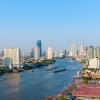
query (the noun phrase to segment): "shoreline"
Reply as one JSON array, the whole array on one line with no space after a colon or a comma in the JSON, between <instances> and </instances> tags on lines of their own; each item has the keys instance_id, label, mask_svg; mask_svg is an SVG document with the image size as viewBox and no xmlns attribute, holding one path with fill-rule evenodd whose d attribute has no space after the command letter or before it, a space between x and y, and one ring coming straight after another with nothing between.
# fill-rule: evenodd
<instances>
[{"instance_id":1,"label":"shoreline","mask_svg":"<svg viewBox=\"0 0 100 100\"><path fill-rule=\"evenodd\" d=\"M58 94L54 96L46 96L46 100L59 100L59 98L63 98L60 100L65 100L66 97L69 98L72 98L72 94L73 90L77 87L78 84L74 83L75 84L72 84L64 89L63 91ZM69 100L71 99L67 99ZM69 96L70 96L71 97L69 97Z\"/></svg>"},{"instance_id":2,"label":"shoreline","mask_svg":"<svg viewBox=\"0 0 100 100\"><path fill-rule=\"evenodd\" d=\"M76 88L79 83L75 82L72 82L71 85L68 86L63 89L65 90L63 90L58 94L54 96L46 96L46 100L59 100L59 98L63 98L61 100L66 100L64 98L66 98L67 96L68 100L71 100L72 99L72 93L75 88ZM69 99L70 97L71 99ZM74 80L74 79L73 78L73 80Z\"/></svg>"},{"instance_id":3,"label":"shoreline","mask_svg":"<svg viewBox=\"0 0 100 100\"><path fill-rule=\"evenodd\" d=\"M70 84L74 81L71 81L69 86L68 84L66 88L66 83L65 86L64 85L63 89L61 89L58 93L53 96L52 95L53 99L55 96L55 98L60 95L65 95L66 97L66 92L69 93L69 89L75 84ZM76 75L76 70L74 74ZM75 75L72 75L72 79L73 77ZM44 98L45 98L45 97L44 96Z\"/></svg>"},{"instance_id":4,"label":"shoreline","mask_svg":"<svg viewBox=\"0 0 100 100\"><path fill-rule=\"evenodd\" d=\"M77 80L77 78L74 78L74 76L73 76L73 80L71 84L72 84L66 87L65 88L64 90L62 90L62 92L60 92L60 93L54 96L46 96L46 100L66 100L65 98L67 98L67 100L73 100L72 93L74 89L77 87L78 84L79 84L80 82L73 82L74 80L75 79L75 81ZM82 78L82 76L79 74L79 77ZM78 74L77 73L75 74L77 76ZM80 72L82 74L82 70ZM75 61L75 60L74 60ZM80 61L79 62L80 62ZM81 64L81 63L80 63Z\"/></svg>"}]
</instances>

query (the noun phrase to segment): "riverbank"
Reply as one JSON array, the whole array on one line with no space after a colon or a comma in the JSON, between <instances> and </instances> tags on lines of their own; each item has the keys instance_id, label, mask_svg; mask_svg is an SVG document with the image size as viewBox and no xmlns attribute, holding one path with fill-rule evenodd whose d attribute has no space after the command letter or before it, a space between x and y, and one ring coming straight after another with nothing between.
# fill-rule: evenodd
<instances>
[{"instance_id":1,"label":"riverbank","mask_svg":"<svg viewBox=\"0 0 100 100\"><path fill-rule=\"evenodd\" d=\"M69 86L67 87L61 92L55 96L48 96L47 95L46 100L74 100L74 96L73 98L72 93L77 87L80 82L78 83L79 80L75 79L73 83Z\"/></svg>"},{"instance_id":2,"label":"riverbank","mask_svg":"<svg viewBox=\"0 0 100 100\"><path fill-rule=\"evenodd\" d=\"M26 70L34 70L32 69L37 68L50 65L51 64L53 64L57 61L55 60L44 60L40 61L37 61L33 62L29 63L31 62L21 64L24 66L22 67L18 67L20 68L15 67L11 69L8 67L0 67L0 75L2 75L6 73L17 73L22 72Z\"/></svg>"},{"instance_id":3,"label":"riverbank","mask_svg":"<svg viewBox=\"0 0 100 100\"><path fill-rule=\"evenodd\" d=\"M94 60L96 58L92 59L92 61L95 61L91 64L88 62L92 62L91 61L91 59L86 58L85 57L81 63L83 66L81 73L81 77L80 75L76 75L75 78L76 78L75 83L71 83L73 84L71 85L66 89L62 92L57 95L58 96L52 96L54 97L50 96L46 97L46 100L86 100L84 99L93 100L100 100L100 67L99 69L97 64L94 65L96 66L92 65L95 63L99 63Z\"/></svg>"},{"instance_id":4,"label":"riverbank","mask_svg":"<svg viewBox=\"0 0 100 100\"><path fill-rule=\"evenodd\" d=\"M73 76L73 83L72 81L71 85L67 86L64 90L55 96L48 96L47 95L46 100L74 100L74 97L72 95L73 91L77 88L78 84L80 84L82 81L82 70L80 71L76 71L79 72L75 74L77 75ZM74 61L77 61L75 60L71 59Z\"/></svg>"},{"instance_id":5,"label":"riverbank","mask_svg":"<svg viewBox=\"0 0 100 100\"><path fill-rule=\"evenodd\" d=\"M12 73L12 70L8 68L2 67L0 67L0 75L2 75L6 73Z\"/></svg>"},{"instance_id":6,"label":"riverbank","mask_svg":"<svg viewBox=\"0 0 100 100\"><path fill-rule=\"evenodd\" d=\"M70 85L68 84L71 84L73 77L77 71L80 67L81 66L79 62L70 60L62 59L57 59L55 63L48 66L43 67L39 68L35 68L32 73L32 71L27 71L20 73L14 73L2 75L0 78L5 80L0 81L0 96L1 96L3 100L22 100L23 97L23 100L45 100L46 96L56 96L58 94L63 92L65 86L66 88ZM68 70L54 74L56 73L53 72L61 69L66 69L64 68L68 69ZM71 69L73 68L78 68L75 70ZM51 69L53 70L50 70ZM18 95L19 94L21 95Z\"/></svg>"},{"instance_id":7,"label":"riverbank","mask_svg":"<svg viewBox=\"0 0 100 100\"><path fill-rule=\"evenodd\" d=\"M72 94L73 90L77 87L77 84L75 83L73 84L72 84L64 89L62 92L55 96L48 96L47 95L46 100L67 100L65 99L69 100L72 100L73 99Z\"/></svg>"}]
</instances>

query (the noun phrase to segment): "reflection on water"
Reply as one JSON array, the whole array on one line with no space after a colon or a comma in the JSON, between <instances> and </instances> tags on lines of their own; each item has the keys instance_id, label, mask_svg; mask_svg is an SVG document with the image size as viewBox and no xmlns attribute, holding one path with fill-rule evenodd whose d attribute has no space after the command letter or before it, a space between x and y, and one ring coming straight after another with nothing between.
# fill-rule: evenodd
<instances>
[{"instance_id":1,"label":"reflection on water","mask_svg":"<svg viewBox=\"0 0 100 100\"><path fill-rule=\"evenodd\" d=\"M5 77L4 83L3 80L0 84L0 91L1 89L3 93L4 92L3 94L2 92L2 98L0 100L16 100L20 99L19 98L20 93L19 95L20 85L20 78L19 74L14 73L12 74L8 74L3 76L4 79ZM12 88L13 88L13 89L12 90ZM6 90L3 90L4 89ZM10 99L8 99L8 98L9 98Z\"/></svg>"},{"instance_id":2,"label":"reflection on water","mask_svg":"<svg viewBox=\"0 0 100 100\"><path fill-rule=\"evenodd\" d=\"M68 86L72 81L73 77L76 73L76 71L80 69L81 67L79 63L75 61L65 60L57 60L57 62L55 64L47 66L48 67L44 67L41 69L34 69L34 71L32 72L25 72L18 74L15 73L11 74L5 75L2 77L6 79L4 81L0 81L0 98L1 96L0 100L44 100L46 95L55 95L57 94L64 89L64 87ZM69 70L55 74L54 71L61 69L65 69L63 68L71 69ZM78 68L73 70L71 68ZM51 69L53 70L48 70ZM47 70L49 71L46 71Z\"/></svg>"}]
</instances>

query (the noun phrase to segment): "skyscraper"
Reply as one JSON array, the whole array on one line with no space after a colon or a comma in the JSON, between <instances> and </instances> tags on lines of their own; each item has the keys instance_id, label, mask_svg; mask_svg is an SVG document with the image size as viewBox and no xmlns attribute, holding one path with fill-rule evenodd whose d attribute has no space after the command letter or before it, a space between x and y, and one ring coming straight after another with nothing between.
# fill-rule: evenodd
<instances>
[{"instance_id":1,"label":"skyscraper","mask_svg":"<svg viewBox=\"0 0 100 100\"><path fill-rule=\"evenodd\" d=\"M88 58L93 59L94 57L94 47L93 46L89 46L87 50L87 54Z\"/></svg>"},{"instance_id":2,"label":"skyscraper","mask_svg":"<svg viewBox=\"0 0 100 100\"><path fill-rule=\"evenodd\" d=\"M13 68L14 67L15 67L19 68L20 64L20 49L18 48L7 48L5 49L4 50L4 57L5 61L4 59L4 64L9 67L11 64Z\"/></svg>"},{"instance_id":3,"label":"skyscraper","mask_svg":"<svg viewBox=\"0 0 100 100\"><path fill-rule=\"evenodd\" d=\"M82 56L87 56L87 47L82 44L80 47L80 50L79 55Z\"/></svg>"},{"instance_id":4,"label":"skyscraper","mask_svg":"<svg viewBox=\"0 0 100 100\"><path fill-rule=\"evenodd\" d=\"M33 58L34 56L34 48L32 48L30 54L30 58Z\"/></svg>"},{"instance_id":5,"label":"skyscraper","mask_svg":"<svg viewBox=\"0 0 100 100\"><path fill-rule=\"evenodd\" d=\"M77 57L78 53L77 46L74 42L74 44L72 44L70 51L70 56Z\"/></svg>"},{"instance_id":6,"label":"skyscraper","mask_svg":"<svg viewBox=\"0 0 100 100\"><path fill-rule=\"evenodd\" d=\"M100 46L97 46L95 49L95 57L100 58Z\"/></svg>"},{"instance_id":7,"label":"skyscraper","mask_svg":"<svg viewBox=\"0 0 100 100\"><path fill-rule=\"evenodd\" d=\"M42 55L42 51L41 40L37 40L37 47L39 48L40 54L40 58Z\"/></svg>"},{"instance_id":8,"label":"skyscraper","mask_svg":"<svg viewBox=\"0 0 100 100\"><path fill-rule=\"evenodd\" d=\"M53 52L52 48L48 48L47 53L47 59L48 59L52 60L53 58Z\"/></svg>"},{"instance_id":9,"label":"skyscraper","mask_svg":"<svg viewBox=\"0 0 100 100\"><path fill-rule=\"evenodd\" d=\"M80 55L84 55L84 46L83 43L80 47Z\"/></svg>"},{"instance_id":10,"label":"skyscraper","mask_svg":"<svg viewBox=\"0 0 100 100\"><path fill-rule=\"evenodd\" d=\"M58 51L56 51L55 50L54 55L55 58L59 57L59 55Z\"/></svg>"},{"instance_id":11,"label":"skyscraper","mask_svg":"<svg viewBox=\"0 0 100 100\"><path fill-rule=\"evenodd\" d=\"M37 47L35 48L34 49L34 55L35 59L40 59L40 49L41 48Z\"/></svg>"}]
</instances>

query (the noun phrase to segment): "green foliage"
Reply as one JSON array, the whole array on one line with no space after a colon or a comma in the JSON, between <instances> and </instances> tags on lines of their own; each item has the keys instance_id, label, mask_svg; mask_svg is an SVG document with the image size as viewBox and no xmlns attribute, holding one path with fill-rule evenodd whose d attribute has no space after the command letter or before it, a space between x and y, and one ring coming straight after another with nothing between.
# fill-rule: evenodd
<instances>
[{"instance_id":1,"label":"green foliage","mask_svg":"<svg viewBox=\"0 0 100 100\"><path fill-rule=\"evenodd\" d=\"M83 78L83 82L84 84L88 84L88 81L91 79L89 78Z\"/></svg>"},{"instance_id":2,"label":"green foliage","mask_svg":"<svg viewBox=\"0 0 100 100\"><path fill-rule=\"evenodd\" d=\"M83 71L88 70L88 68L87 67L83 67Z\"/></svg>"},{"instance_id":3,"label":"green foliage","mask_svg":"<svg viewBox=\"0 0 100 100\"><path fill-rule=\"evenodd\" d=\"M94 68L90 68L87 70L93 71L91 72L96 72L96 69Z\"/></svg>"},{"instance_id":4,"label":"green foliage","mask_svg":"<svg viewBox=\"0 0 100 100\"><path fill-rule=\"evenodd\" d=\"M42 60L44 61L39 61L32 63L38 67L47 66L50 64L54 63L56 61L54 60Z\"/></svg>"},{"instance_id":5,"label":"green foliage","mask_svg":"<svg viewBox=\"0 0 100 100\"><path fill-rule=\"evenodd\" d=\"M12 70L6 67L5 69L5 67L1 67L0 70L0 75L5 74L3 73L8 73L12 72Z\"/></svg>"},{"instance_id":6,"label":"green foliage","mask_svg":"<svg viewBox=\"0 0 100 100\"><path fill-rule=\"evenodd\" d=\"M33 67L27 64L24 64L24 65L23 69L26 70L31 70L32 68Z\"/></svg>"},{"instance_id":7,"label":"green foliage","mask_svg":"<svg viewBox=\"0 0 100 100\"><path fill-rule=\"evenodd\" d=\"M42 63L40 64L45 65L51 64L55 61L51 60L44 60L40 62Z\"/></svg>"}]
</instances>

